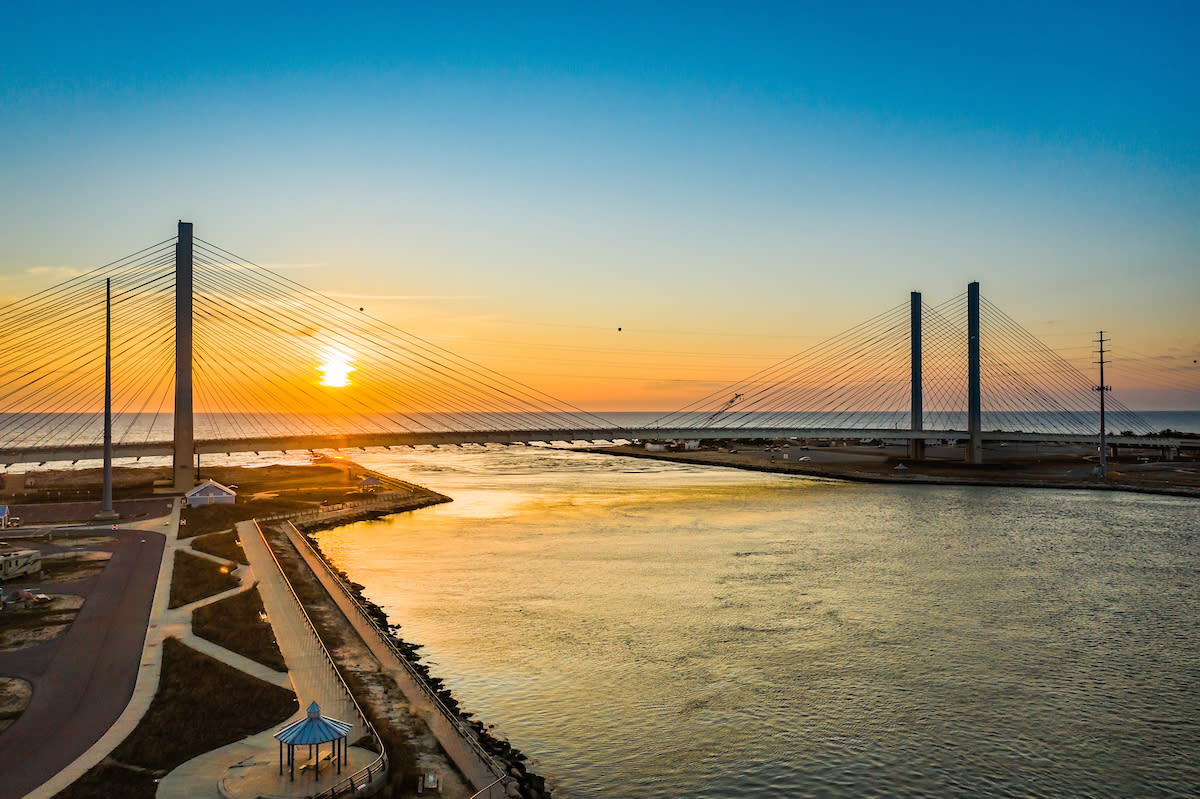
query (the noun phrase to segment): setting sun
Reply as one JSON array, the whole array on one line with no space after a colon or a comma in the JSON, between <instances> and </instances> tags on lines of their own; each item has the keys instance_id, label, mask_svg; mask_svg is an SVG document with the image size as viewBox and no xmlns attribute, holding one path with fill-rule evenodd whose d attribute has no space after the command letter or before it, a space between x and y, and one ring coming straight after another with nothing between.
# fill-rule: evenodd
<instances>
[{"instance_id":1,"label":"setting sun","mask_svg":"<svg viewBox=\"0 0 1200 799\"><path fill-rule=\"evenodd\" d=\"M344 387L350 385L349 373L356 370L351 361L352 353L345 350L329 347L325 347L321 355L322 361L317 368L322 374L320 385L330 387Z\"/></svg>"}]
</instances>

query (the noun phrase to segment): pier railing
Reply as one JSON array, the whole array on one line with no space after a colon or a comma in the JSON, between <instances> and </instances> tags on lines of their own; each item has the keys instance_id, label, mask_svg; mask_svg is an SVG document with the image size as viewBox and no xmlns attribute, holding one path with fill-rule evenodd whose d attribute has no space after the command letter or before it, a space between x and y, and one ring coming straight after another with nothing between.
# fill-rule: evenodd
<instances>
[{"instance_id":1,"label":"pier railing","mask_svg":"<svg viewBox=\"0 0 1200 799\"><path fill-rule=\"evenodd\" d=\"M380 751L379 756L369 764L336 783L328 789L314 796L310 799L332 799L353 794L360 791L382 775L386 775L388 763L384 745L379 735L362 710L323 642L304 606L282 567L270 543L256 519L255 525L292 598L314 637L325 659L349 701L354 708L364 729L368 732Z\"/></svg>"},{"instance_id":2,"label":"pier railing","mask_svg":"<svg viewBox=\"0 0 1200 799\"><path fill-rule=\"evenodd\" d=\"M292 512L285 512L268 515L256 518L259 522L264 523L285 520L302 523L315 520L336 518L338 515L378 509L391 508L402 505L403 498L399 495L389 493L379 495L374 499L350 502L324 506L311 510Z\"/></svg>"},{"instance_id":3,"label":"pier railing","mask_svg":"<svg viewBox=\"0 0 1200 799\"><path fill-rule=\"evenodd\" d=\"M500 762L480 744L476 731L464 723L461 717L450 709L426 681L425 676L418 671L391 635L380 627L375 618L371 616L340 575L330 565L323 555L313 547L307 537L289 521L294 532L293 541L302 542L316 560L320 562L324 569L348 600L359 616L405 669L418 687L488 769L499 778L473 796L490 796L492 787L499 786L503 792L503 784L507 779L507 766Z\"/></svg>"}]
</instances>

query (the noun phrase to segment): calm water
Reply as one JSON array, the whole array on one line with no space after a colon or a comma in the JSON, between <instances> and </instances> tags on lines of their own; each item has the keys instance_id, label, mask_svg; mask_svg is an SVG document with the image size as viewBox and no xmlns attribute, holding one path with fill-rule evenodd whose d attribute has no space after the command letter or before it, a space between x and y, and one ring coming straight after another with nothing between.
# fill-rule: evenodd
<instances>
[{"instance_id":1,"label":"calm water","mask_svg":"<svg viewBox=\"0 0 1200 799\"><path fill-rule=\"evenodd\" d=\"M1200 501L1109 493L857 485L554 451L512 448L355 456L366 463L452 495L455 503L323 533L320 544L386 609L464 704L522 749L557 786L558 797L615 797L1196 795L1200 783Z\"/></svg>"}]
</instances>

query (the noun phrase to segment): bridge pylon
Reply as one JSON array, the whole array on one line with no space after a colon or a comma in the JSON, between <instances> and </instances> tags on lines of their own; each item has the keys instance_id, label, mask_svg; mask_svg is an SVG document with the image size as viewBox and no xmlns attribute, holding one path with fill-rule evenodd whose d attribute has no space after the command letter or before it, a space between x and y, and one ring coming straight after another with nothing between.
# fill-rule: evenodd
<instances>
[{"instance_id":1,"label":"bridge pylon","mask_svg":"<svg viewBox=\"0 0 1200 799\"><path fill-rule=\"evenodd\" d=\"M173 471L173 489L178 492L186 492L195 485L192 364L193 334L193 223L179 221L176 246L175 269L176 330Z\"/></svg>"},{"instance_id":2,"label":"bridge pylon","mask_svg":"<svg viewBox=\"0 0 1200 799\"><path fill-rule=\"evenodd\" d=\"M920 292L910 292L911 387L911 403L910 430L915 431L923 431L922 334L922 296ZM909 456L912 460L921 461L925 459L925 439L913 437L909 439Z\"/></svg>"},{"instance_id":3,"label":"bridge pylon","mask_svg":"<svg viewBox=\"0 0 1200 799\"><path fill-rule=\"evenodd\" d=\"M968 417L967 421L968 437L966 452L966 462L980 465L983 461L983 451L981 430L980 305L979 282L968 283L967 321L968 333Z\"/></svg>"}]
</instances>

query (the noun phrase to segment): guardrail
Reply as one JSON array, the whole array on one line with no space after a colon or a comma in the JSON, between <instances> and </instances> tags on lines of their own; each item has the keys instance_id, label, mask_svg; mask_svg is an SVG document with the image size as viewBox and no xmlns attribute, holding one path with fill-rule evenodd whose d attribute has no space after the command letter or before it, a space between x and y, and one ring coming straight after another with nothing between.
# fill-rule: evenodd
<instances>
[{"instance_id":1,"label":"guardrail","mask_svg":"<svg viewBox=\"0 0 1200 799\"><path fill-rule=\"evenodd\" d=\"M482 799L483 796L486 791L489 798L491 797L491 788L498 786L503 786L509 777L503 776L493 782L485 786L467 799Z\"/></svg>"},{"instance_id":2,"label":"guardrail","mask_svg":"<svg viewBox=\"0 0 1200 799\"><path fill-rule=\"evenodd\" d=\"M406 670L426 696L490 770L500 777L473 796L478 796L507 780L507 767L481 746L474 730L465 724L459 716L450 709L427 683L423 674L418 671L389 634L383 630L362 605L339 574L329 564L321 553L316 550L306 536L289 521L296 535L321 564L342 592L347 597L358 614L370 627Z\"/></svg>"},{"instance_id":3,"label":"guardrail","mask_svg":"<svg viewBox=\"0 0 1200 799\"><path fill-rule=\"evenodd\" d=\"M323 642L305 608L280 564L270 543L257 520L253 521L286 585L289 593L295 602L339 683L358 715L360 721L380 749L379 757L365 767L345 778L320 794L315 795L312 799L332 799L353 793L370 784L374 778L381 774L386 774L388 766L386 753L381 739L374 727L366 717Z\"/></svg>"}]
</instances>

